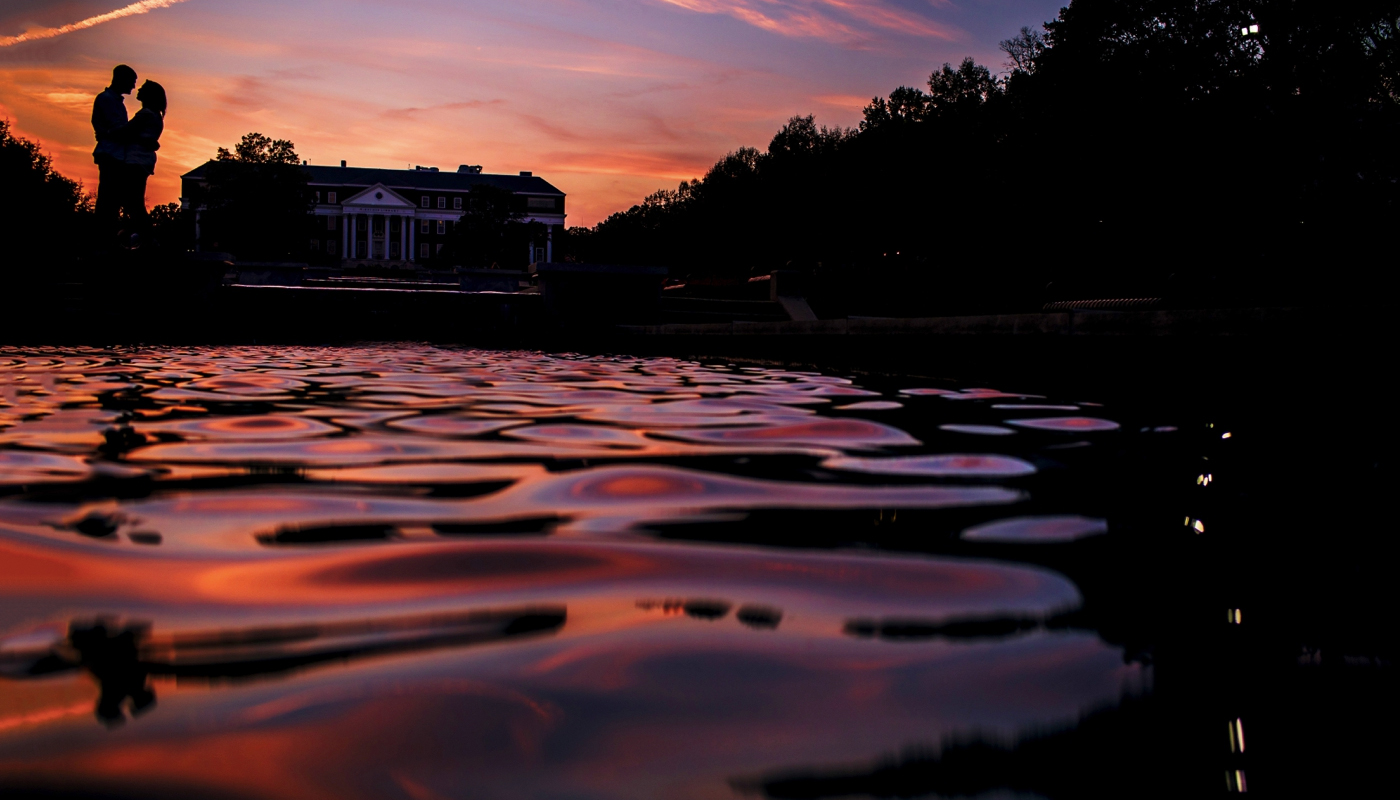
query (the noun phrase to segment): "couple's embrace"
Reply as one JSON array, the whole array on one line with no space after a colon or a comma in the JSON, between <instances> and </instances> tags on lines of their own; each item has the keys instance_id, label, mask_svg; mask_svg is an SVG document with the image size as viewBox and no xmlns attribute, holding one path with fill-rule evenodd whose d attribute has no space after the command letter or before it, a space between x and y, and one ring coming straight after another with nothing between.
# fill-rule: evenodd
<instances>
[{"instance_id":1,"label":"couple's embrace","mask_svg":"<svg viewBox=\"0 0 1400 800\"><path fill-rule=\"evenodd\" d=\"M122 97L136 88L137 74L130 66L120 65L114 68L111 85L95 98L92 121L97 143L93 156L99 168L99 183L95 211L104 236L113 235L119 227L121 210L125 209L136 230L123 236L125 245L139 244L139 235L150 226L144 198L147 180L154 170L160 137L163 131L167 100L163 86L153 81L146 81L136 95L142 107L130 120Z\"/></svg>"}]
</instances>

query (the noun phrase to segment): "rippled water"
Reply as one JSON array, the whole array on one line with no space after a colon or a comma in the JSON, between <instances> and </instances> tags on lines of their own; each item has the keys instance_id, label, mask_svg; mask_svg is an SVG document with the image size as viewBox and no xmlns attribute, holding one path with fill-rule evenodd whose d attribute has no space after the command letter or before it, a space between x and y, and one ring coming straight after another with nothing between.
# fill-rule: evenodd
<instances>
[{"instance_id":1,"label":"rippled water","mask_svg":"<svg viewBox=\"0 0 1400 800\"><path fill-rule=\"evenodd\" d=\"M1195 534L1173 506L1138 502L1158 489L1151 476L1182 470L1180 420L1127 416L1083 398L1040 397L1016 387L960 387L668 360L406 347L0 351L0 786L121 796L317 798L829 796L892 793L870 775L923 754L994 751L1008 758L1153 692L1151 657L1119 619L1131 605L1097 577L1110 543ZM1055 785L996 769L958 784L933 776L924 789L965 795L994 790L1055 794Z\"/></svg>"}]
</instances>

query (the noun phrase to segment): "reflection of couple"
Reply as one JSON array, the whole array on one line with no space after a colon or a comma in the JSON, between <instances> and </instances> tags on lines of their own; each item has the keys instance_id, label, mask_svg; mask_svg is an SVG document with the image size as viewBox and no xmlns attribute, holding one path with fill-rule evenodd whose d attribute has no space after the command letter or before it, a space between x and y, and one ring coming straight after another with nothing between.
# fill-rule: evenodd
<instances>
[{"instance_id":1,"label":"reflection of couple","mask_svg":"<svg viewBox=\"0 0 1400 800\"><path fill-rule=\"evenodd\" d=\"M150 225L144 199L147 180L154 170L167 104L165 91L160 84L147 80L136 95L143 106L129 121L123 97L135 88L138 74L128 65L114 67L111 85L95 98L92 120L97 142L93 157L99 168L99 183L95 212L106 236L118 229L120 212L124 209L138 230L144 230Z\"/></svg>"}]
</instances>

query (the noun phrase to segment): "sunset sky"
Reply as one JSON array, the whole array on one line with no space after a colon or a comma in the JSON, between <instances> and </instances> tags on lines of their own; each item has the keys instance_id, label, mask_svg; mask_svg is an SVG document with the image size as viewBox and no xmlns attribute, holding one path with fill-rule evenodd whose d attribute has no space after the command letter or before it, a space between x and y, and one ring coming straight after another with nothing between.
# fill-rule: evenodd
<instances>
[{"instance_id":1,"label":"sunset sky","mask_svg":"<svg viewBox=\"0 0 1400 800\"><path fill-rule=\"evenodd\" d=\"M394 0L5 0L0 10L0 112L19 134L42 142L62 172L94 186L90 104L120 62L166 87L171 102L159 162L146 199L150 205L178 199L178 176L251 130L290 140L310 163L383 167L483 165L487 172L535 171L570 195L569 225L589 225L656 190L702 174L718 157L741 146L762 147L791 115L814 113L819 124L849 126L859 121L861 105L901 84L922 86L932 68L969 55L997 70L1005 68L996 42L1053 17L1062 0Z\"/></svg>"}]
</instances>

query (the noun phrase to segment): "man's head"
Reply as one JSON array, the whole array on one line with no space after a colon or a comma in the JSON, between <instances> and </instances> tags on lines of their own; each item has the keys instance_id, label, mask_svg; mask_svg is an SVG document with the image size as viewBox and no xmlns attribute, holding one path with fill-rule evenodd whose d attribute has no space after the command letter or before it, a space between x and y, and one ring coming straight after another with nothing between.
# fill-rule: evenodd
<instances>
[{"instance_id":1,"label":"man's head","mask_svg":"<svg viewBox=\"0 0 1400 800\"><path fill-rule=\"evenodd\" d=\"M121 94L128 94L135 88L137 81L137 74L134 69L124 64L116 66L113 70L113 77L109 87Z\"/></svg>"}]
</instances>

